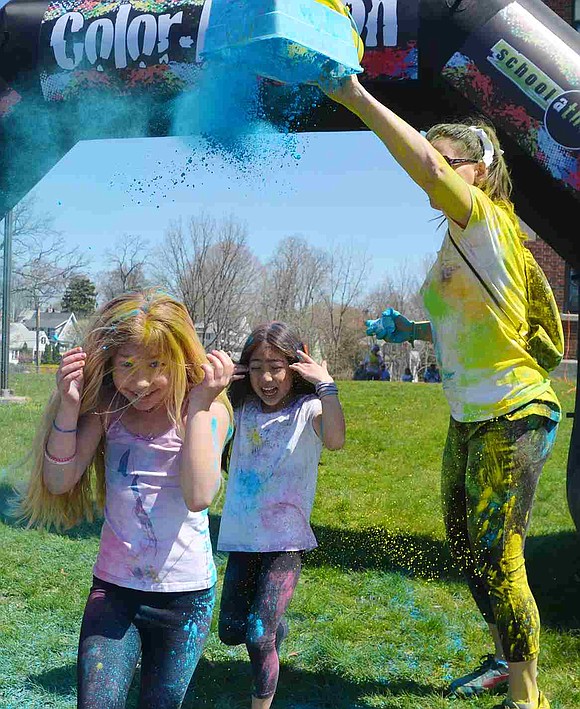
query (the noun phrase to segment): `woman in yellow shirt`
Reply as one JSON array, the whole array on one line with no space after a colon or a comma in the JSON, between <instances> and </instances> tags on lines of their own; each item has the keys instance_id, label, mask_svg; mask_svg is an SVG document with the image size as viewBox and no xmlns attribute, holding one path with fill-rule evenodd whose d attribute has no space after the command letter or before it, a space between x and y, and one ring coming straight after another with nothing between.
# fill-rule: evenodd
<instances>
[{"instance_id":1,"label":"woman in yellow shirt","mask_svg":"<svg viewBox=\"0 0 580 709\"><path fill-rule=\"evenodd\" d=\"M406 172L428 195L431 205L445 215L448 228L437 259L421 290L430 321L415 324L395 311L390 311L391 328L378 335L395 342L418 339L433 340L451 415L443 462L442 488L445 523L451 551L467 577L475 601L488 624L496 648L475 671L451 683L450 694L465 698L509 683L505 709L549 709L549 703L536 684L540 623L537 607L527 582L524 558L524 544L537 482L543 465L553 445L561 411L546 372L526 349L525 328L528 307L522 233L510 199L511 183L495 132L491 127L448 123L433 127L425 137L369 94L353 76L326 92L357 115L379 137Z\"/></svg>"}]
</instances>

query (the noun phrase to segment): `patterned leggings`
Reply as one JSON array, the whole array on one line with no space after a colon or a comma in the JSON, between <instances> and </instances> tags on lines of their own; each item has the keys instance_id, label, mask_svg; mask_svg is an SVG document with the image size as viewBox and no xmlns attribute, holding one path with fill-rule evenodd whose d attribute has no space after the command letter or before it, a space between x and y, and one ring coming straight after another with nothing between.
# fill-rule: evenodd
<instances>
[{"instance_id":1,"label":"patterned leggings","mask_svg":"<svg viewBox=\"0 0 580 709\"><path fill-rule=\"evenodd\" d=\"M266 698L275 694L279 673L279 661L278 652L281 642L287 636L288 628L283 616L292 598L301 570L301 552L248 553L244 552L230 552L223 585L219 623L219 636L222 642L228 645L246 644L251 663L254 682L254 697Z\"/></svg>"},{"instance_id":2,"label":"patterned leggings","mask_svg":"<svg viewBox=\"0 0 580 709\"><path fill-rule=\"evenodd\" d=\"M180 709L208 635L215 601L215 587L206 590L186 592L147 592L124 588L94 578L82 621L77 668L78 684L78 698L77 709L123 709L140 654L141 658L141 685L138 705L140 709Z\"/></svg>"},{"instance_id":3,"label":"patterned leggings","mask_svg":"<svg viewBox=\"0 0 580 709\"><path fill-rule=\"evenodd\" d=\"M486 622L497 625L506 659L512 663L536 659L539 652L540 621L536 604L527 581L524 557L524 546L537 483L543 466L555 440L557 423L543 416L532 414L514 421L503 417L480 423L459 423L451 419L443 460L442 489L446 529L452 555L466 576L474 599Z\"/></svg>"}]
</instances>

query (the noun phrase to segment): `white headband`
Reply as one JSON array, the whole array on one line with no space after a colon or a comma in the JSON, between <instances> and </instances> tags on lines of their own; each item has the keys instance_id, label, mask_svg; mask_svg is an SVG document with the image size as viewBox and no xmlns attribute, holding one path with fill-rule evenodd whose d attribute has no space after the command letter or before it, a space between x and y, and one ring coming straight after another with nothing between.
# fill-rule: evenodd
<instances>
[{"instance_id":1,"label":"white headband","mask_svg":"<svg viewBox=\"0 0 580 709\"><path fill-rule=\"evenodd\" d=\"M470 129L479 137L483 150L483 156L482 160L486 167L490 167L495 156L495 149L491 140L484 129L474 126L470 126ZM502 150L499 154L503 154Z\"/></svg>"}]
</instances>

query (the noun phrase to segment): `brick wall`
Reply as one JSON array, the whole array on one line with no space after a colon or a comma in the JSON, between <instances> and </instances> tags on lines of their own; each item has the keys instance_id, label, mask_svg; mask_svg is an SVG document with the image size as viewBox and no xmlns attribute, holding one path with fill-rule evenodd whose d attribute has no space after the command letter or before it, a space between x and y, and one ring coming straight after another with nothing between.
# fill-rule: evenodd
<instances>
[{"instance_id":1,"label":"brick wall","mask_svg":"<svg viewBox=\"0 0 580 709\"><path fill-rule=\"evenodd\" d=\"M571 24L573 20L573 8L574 0L544 0L544 4L545 4L549 7L567 22Z\"/></svg>"},{"instance_id":2,"label":"brick wall","mask_svg":"<svg viewBox=\"0 0 580 709\"><path fill-rule=\"evenodd\" d=\"M564 359L577 359L578 355L578 320L572 321L565 317L563 320L563 327L565 342L565 348Z\"/></svg>"},{"instance_id":3,"label":"brick wall","mask_svg":"<svg viewBox=\"0 0 580 709\"><path fill-rule=\"evenodd\" d=\"M544 0L544 4L545 4L549 7L567 22L571 24L573 20L573 10L574 0Z\"/></svg>"}]
</instances>

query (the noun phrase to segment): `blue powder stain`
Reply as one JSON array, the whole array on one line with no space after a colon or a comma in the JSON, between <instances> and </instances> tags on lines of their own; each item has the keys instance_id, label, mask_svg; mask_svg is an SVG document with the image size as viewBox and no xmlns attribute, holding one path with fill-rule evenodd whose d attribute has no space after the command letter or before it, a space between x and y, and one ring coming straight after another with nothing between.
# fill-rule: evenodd
<instances>
[{"instance_id":1,"label":"blue powder stain","mask_svg":"<svg viewBox=\"0 0 580 709\"><path fill-rule=\"evenodd\" d=\"M190 653L194 651L199 640L199 630L197 625L192 618L185 625L183 630L190 634L187 639L186 647L186 651Z\"/></svg>"},{"instance_id":2,"label":"blue powder stain","mask_svg":"<svg viewBox=\"0 0 580 709\"><path fill-rule=\"evenodd\" d=\"M244 497L255 497L261 486L261 480L259 475L255 471L251 470L249 471L240 471L237 481L239 486L238 493Z\"/></svg>"},{"instance_id":3,"label":"blue powder stain","mask_svg":"<svg viewBox=\"0 0 580 709\"><path fill-rule=\"evenodd\" d=\"M443 671L443 679L447 681L450 681L454 679L454 675L452 671L451 672L451 667L450 663L446 662L442 664L441 668Z\"/></svg>"},{"instance_id":4,"label":"blue powder stain","mask_svg":"<svg viewBox=\"0 0 580 709\"><path fill-rule=\"evenodd\" d=\"M192 618L185 624L184 629L185 631L191 633L189 634L193 634L197 635L198 631L197 626L194 622Z\"/></svg>"},{"instance_id":5,"label":"blue powder stain","mask_svg":"<svg viewBox=\"0 0 580 709\"><path fill-rule=\"evenodd\" d=\"M253 641L254 640L258 640L264 636L265 632L263 621L254 613L250 613L248 617L248 622Z\"/></svg>"}]
</instances>

